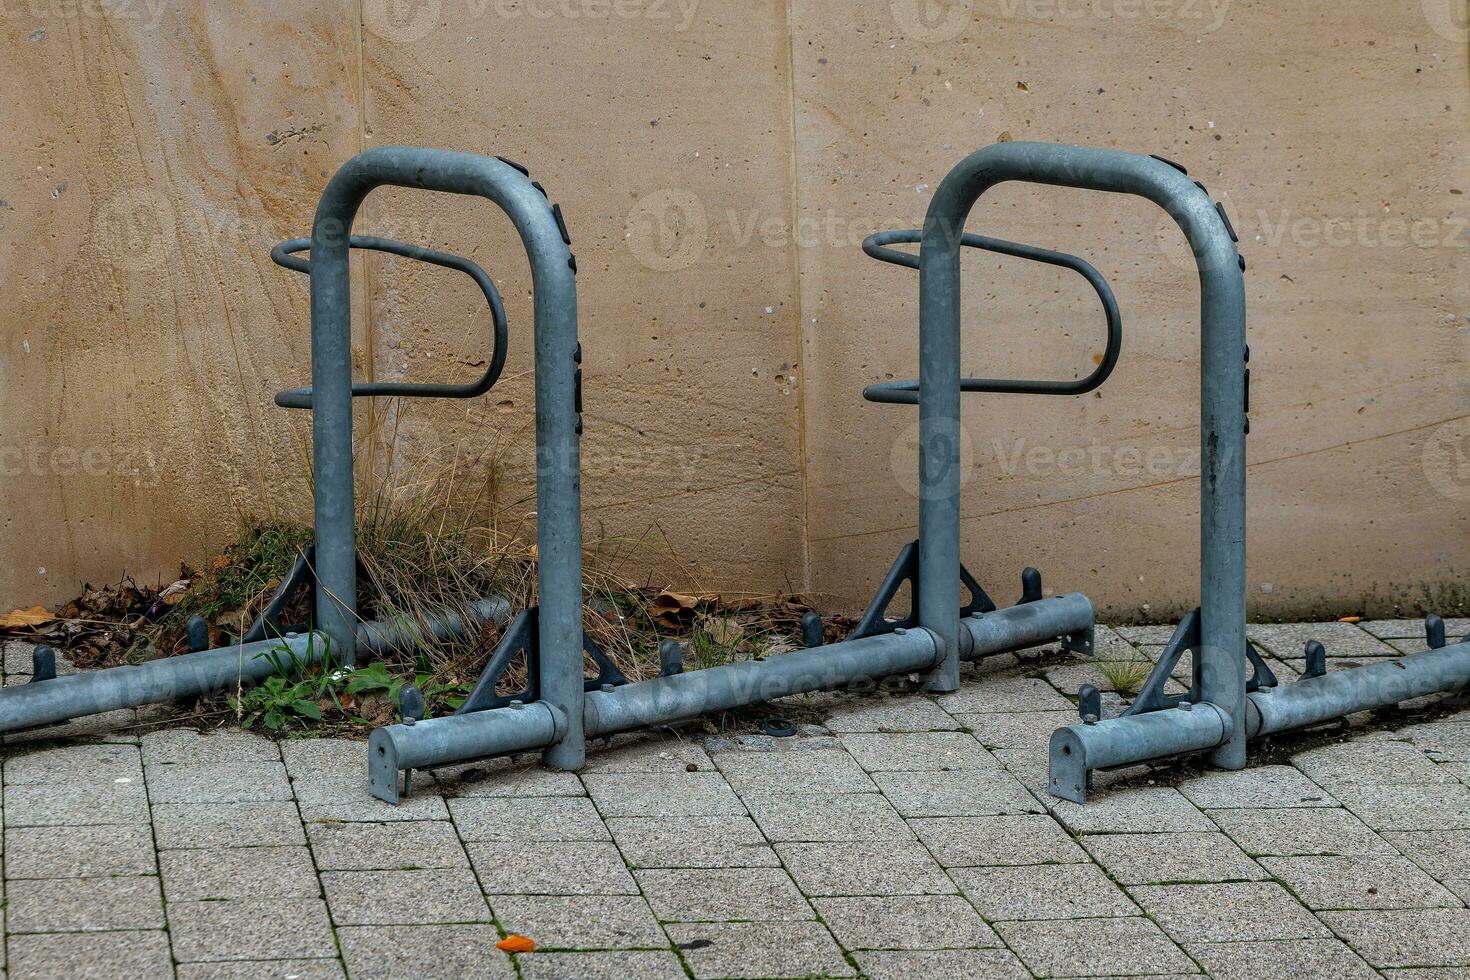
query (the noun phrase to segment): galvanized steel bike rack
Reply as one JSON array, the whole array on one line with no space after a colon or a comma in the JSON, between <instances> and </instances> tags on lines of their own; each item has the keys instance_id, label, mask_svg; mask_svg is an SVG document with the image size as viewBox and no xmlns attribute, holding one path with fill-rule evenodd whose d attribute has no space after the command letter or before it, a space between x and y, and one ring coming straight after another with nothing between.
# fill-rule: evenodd
<instances>
[{"instance_id":1,"label":"galvanized steel bike rack","mask_svg":"<svg viewBox=\"0 0 1470 980\"><path fill-rule=\"evenodd\" d=\"M951 312L936 296L959 289L952 281L936 294L937 268L921 267L920 380L905 389L879 386L864 393L873 401L919 403L921 419L919 539L902 552L853 637L823 646L820 619L804 622L808 648L767 659L684 672L678 647L667 642L661 652L662 676L630 684L605 661L581 631L576 435L581 432L576 306L567 236L557 239L522 228L536 284L537 431L549 440L537 477L541 606L523 613L507 632L468 701L452 716L423 719L421 698L409 690L401 701L403 722L373 731L369 743L369 784L373 795L395 803L409 788L399 775L487 757L541 750L546 765L564 770L582 767L587 738L672 722L790 695L838 688L897 675L921 675L929 691L955 690L960 662L1057 640L1080 652L1091 653L1093 612L1089 599L1078 593L1043 598L1039 573L1024 572L1022 602L999 610L959 562L958 449L959 401L957 305ZM1119 336L1116 307L1102 278L1078 259L1011 243L974 239L964 243L1074 268L1090 280L1103 299L1110 337L1108 361L1080 388L1073 382L1020 384L1064 388L1044 393L1076 394L1102 382L1116 359ZM507 665L523 654L532 677L515 696L495 693ZM886 247L918 233L897 233L864 246L879 258L915 267L917 260ZM889 618L886 609L905 581L910 584L913 608L905 618ZM966 391L1044 390L1040 387L1002 388L1011 382L968 381ZM551 215L543 197L526 195L548 230ZM584 651L598 667L598 677L584 680ZM926 235L922 259L930 265L934 248ZM961 583L970 588L972 601L960 607Z\"/></svg>"},{"instance_id":2,"label":"galvanized steel bike rack","mask_svg":"<svg viewBox=\"0 0 1470 980\"><path fill-rule=\"evenodd\" d=\"M1249 738L1305 727L1441 691L1457 691L1470 682L1470 642L1446 646L1443 621L1432 615L1426 625L1429 650L1372 665L1328 673L1325 647L1315 640L1306 645L1307 670L1299 681L1281 687L1246 637L1245 491L1249 377L1243 259L1236 250L1237 237L1222 206L1212 202L1205 188L1172 161L1107 150L1008 142L976 152L953 170L936 194L929 218L940 241L946 229L959 229L978 197L1000 181L1018 180L1142 196L1161 206L1181 226L1196 258L1201 284L1201 607L1184 618L1133 705L1122 716L1101 720L1101 699L1095 687L1078 692L1082 723L1055 731L1049 749L1049 790L1053 796L1084 803L1092 771L1205 753L1222 769L1243 768ZM945 250L934 252L934 300L951 323L958 319L958 297L949 293L959 244L951 235ZM1178 697L1162 693L1172 671L1186 651L1193 657L1191 691Z\"/></svg>"},{"instance_id":3,"label":"galvanized steel bike rack","mask_svg":"<svg viewBox=\"0 0 1470 980\"><path fill-rule=\"evenodd\" d=\"M340 170L321 199L311 238L280 243L271 254L279 265L311 276L312 386L278 393L277 405L314 411L315 542L296 562L253 625L232 645L207 650L207 624L196 618L187 625L191 653L135 665L56 677L56 652L47 646L35 649L32 683L0 689L0 732L16 731L110 710L199 695L265 679L287 662L307 666L325 663L348 664L357 656L376 656L478 631L486 621L507 622L511 611L504 598L486 597L462 611L446 610L423 621L359 622L356 612L357 561L355 552L351 398L366 396L465 398L486 393L499 377L506 358L506 316L501 298L488 274L468 259L383 238L349 235L356 209L371 188L385 183L486 195L510 212L534 254L566 253L559 215L513 165L464 154L388 148L363 153ZM465 272L478 284L490 308L492 353L484 376L469 384L352 383L350 372L350 316L347 255L350 247L377 250ZM575 436L564 425L538 440L538 459L544 457L549 471L571 474L571 487L549 480L541 512L558 516L542 545L543 589L550 571L553 586L579 578ZM538 376L543 362L557 362L537 396L570 393L572 352L537 347ZM538 277L538 312L575 300L570 268L562 276ZM317 629L288 626L279 619L293 597L312 592ZM558 298L556 302L540 302L543 292ZM296 255L310 247L311 260Z\"/></svg>"}]
</instances>

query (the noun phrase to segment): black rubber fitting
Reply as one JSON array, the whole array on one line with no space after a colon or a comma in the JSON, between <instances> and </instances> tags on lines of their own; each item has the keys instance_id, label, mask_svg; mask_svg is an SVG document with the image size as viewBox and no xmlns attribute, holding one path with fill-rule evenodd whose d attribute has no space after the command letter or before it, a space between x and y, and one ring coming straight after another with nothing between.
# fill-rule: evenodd
<instances>
[{"instance_id":1,"label":"black rubber fitting","mask_svg":"<svg viewBox=\"0 0 1470 980\"><path fill-rule=\"evenodd\" d=\"M1228 216L1222 203L1217 202L1215 207L1224 224L1232 242L1238 243L1239 239Z\"/></svg>"},{"instance_id":2,"label":"black rubber fitting","mask_svg":"<svg viewBox=\"0 0 1470 980\"><path fill-rule=\"evenodd\" d=\"M570 245L571 239L561 210L559 204L553 204L552 210L561 236L565 244Z\"/></svg>"},{"instance_id":3,"label":"black rubber fitting","mask_svg":"<svg viewBox=\"0 0 1470 980\"><path fill-rule=\"evenodd\" d=\"M569 257L568 266L575 274L578 270L576 258L574 254Z\"/></svg>"},{"instance_id":4,"label":"black rubber fitting","mask_svg":"<svg viewBox=\"0 0 1470 980\"><path fill-rule=\"evenodd\" d=\"M536 181L532 181L532 186L542 194L542 196L549 200L549 196L543 185Z\"/></svg>"},{"instance_id":5,"label":"black rubber fitting","mask_svg":"<svg viewBox=\"0 0 1470 980\"><path fill-rule=\"evenodd\" d=\"M503 156L497 156L496 159L510 166L525 176L529 177L529 171L527 167L515 161Z\"/></svg>"},{"instance_id":6,"label":"black rubber fitting","mask_svg":"<svg viewBox=\"0 0 1470 980\"><path fill-rule=\"evenodd\" d=\"M796 726L786 719L779 717L770 717L762 720L759 727L762 733L772 737L780 738L791 737L797 734Z\"/></svg>"},{"instance_id":7,"label":"black rubber fitting","mask_svg":"<svg viewBox=\"0 0 1470 980\"><path fill-rule=\"evenodd\" d=\"M1247 268L1246 261L1243 255L1238 255L1239 263L1239 267L1241 272L1245 272Z\"/></svg>"},{"instance_id":8,"label":"black rubber fitting","mask_svg":"<svg viewBox=\"0 0 1470 980\"><path fill-rule=\"evenodd\" d=\"M1166 164L1182 173L1187 175L1188 171L1186 167L1176 162L1161 155L1155 154L1150 154L1151 158Z\"/></svg>"}]
</instances>

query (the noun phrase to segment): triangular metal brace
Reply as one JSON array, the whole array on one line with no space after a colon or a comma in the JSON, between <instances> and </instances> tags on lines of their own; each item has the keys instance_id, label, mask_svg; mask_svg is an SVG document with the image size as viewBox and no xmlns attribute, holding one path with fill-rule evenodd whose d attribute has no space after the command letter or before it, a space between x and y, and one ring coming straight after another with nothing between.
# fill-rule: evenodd
<instances>
[{"instance_id":1,"label":"triangular metal brace","mask_svg":"<svg viewBox=\"0 0 1470 980\"><path fill-rule=\"evenodd\" d=\"M516 701L527 704L540 700L539 633L539 607L530 607L518 615L506 630L473 689L464 702L454 713L458 715L507 706ZM584 681L584 691L595 691L607 686L618 686L630 683L596 642L583 633L584 650L598 668L596 678ZM520 693L499 696L495 690L506 671L521 653L525 654L527 685Z\"/></svg>"},{"instance_id":2,"label":"triangular metal brace","mask_svg":"<svg viewBox=\"0 0 1470 980\"><path fill-rule=\"evenodd\" d=\"M1134 701L1121 715L1126 716L1173 708L1184 702L1196 703L1201 700L1202 684L1202 666L1199 651L1202 642L1200 609L1195 608L1182 619ZM1277 686L1277 679L1251 642L1247 639L1245 650L1246 661L1251 665L1251 674L1247 681L1247 692ZM1189 691L1183 694L1165 694L1165 688L1185 651L1191 653L1191 682Z\"/></svg>"},{"instance_id":3,"label":"triangular metal brace","mask_svg":"<svg viewBox=\"0 0 1470 980\"><path fill-rule=\"evenodd\" d=\"M903 548L889 570L850 638L854 639L888 633L900 628L909 629L917 626L920 590L919 573L919 541L913 541ZM960 609L960 618L976 614L996 611L996 605L967 569L961 564L960 579L970 596L970 601ZM890 604L906 582L910 585L910 611L903 619L888 619L886 614Z\"/></svg>"}]
</instances>

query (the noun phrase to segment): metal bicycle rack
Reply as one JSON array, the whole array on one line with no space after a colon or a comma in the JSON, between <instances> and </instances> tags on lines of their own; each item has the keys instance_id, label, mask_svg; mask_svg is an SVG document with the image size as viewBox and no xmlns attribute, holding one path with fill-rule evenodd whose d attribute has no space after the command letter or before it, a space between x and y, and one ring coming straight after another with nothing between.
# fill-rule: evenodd
<instances>
[{"instance_id":1,"label":"metal bicycle rack","mask_svg":"<svg viewBox=\"0 0 1470 980\"><path fill-rule=\"evenodd\" d=\"M500 185L514 186L523 225L534 229L543 251L560 245L559 215L545 214L544 199L504 174L520 176L510 165L469 156L456 171L450 155L388 150L371 153L343 168L321 203L311 237L280 243L271 254L279 265L311 276L312 386L284 391L275 396L278 406L313 410L315 541L297 560L252 626L232 644L207 650L208 626L197 617L187 625L191 653L132 665L57 677L55 651L47 646L35 649L31 683L0 689L0 732L14 732L106 711L199 695L266 679L285 661L304 666L351 663L355 658L380 655L478 631L486 621L506 622L511 616L506 600L490 596L460 610L445 610L420 622L360 622L355 612L358 565L355 552L351 398L367 396L466 398L484 394L497 380L505 362L507 329L503 302L490 277L476 264L460 257L383 238L348 235L352 215L369 189L384 182L492 195ZM350 334L347 254L350 247L377 250L465 272L479 285L490 309L492 354L485 375L469 385L389 383L352 384L350 373ZM292 599L311 593L317 629L283 624L280 617ZM570 371L561 371L561 387L569 389ZM575 499L559 513L576 513ZM295 254L311 248L310 261Z\"/></svg>"},{"instance_id":2,"label":"metal bicycle rack","mask_svg":"<svg viewBox=\"0 0 1470 980\"><path fill-rule=\"evenodd\" d=\"M1073 650L1092 652L1093 608L1079 592L1044 598L1038 572L1025 570L1020 603L999 610L959 561L958 442L960 380L956 371L958 324L945 322L928 299L920 323L920 379L905 390L878 387L865 393L871 401L910 402L922 386L919 540L902 551L853 637L823 645L819 619L804 622L808 648L762 660L684 672L677 645L665 643L660 677L629 684L581 631L580 535L577 439L581 431L580 362L570 238L560 217L522 168L480 158L431 150L381 149L365 152L343 168L327 188L319 214L346 228L363 183L405 173L415 160L420 185L449 191L482 180L520 228L535 279L537 478L540 607L524 611L506 632L469 699L453 715L424 719L421 698L410 688L399 701L404 721L375 730L369 740L369 781L372 794L394 803L409 789L405 774L476 759L539 750L548 767L577 770L585 760L585 739L681 720L794 694L832 689L897 675L920 675L929 691L957 689L960 662L1060 639ZM1116 359L1118 324L1111 293L1094 270L1072 257L986 238L968 244L1074 268L1092 281L1108 311L1111 359L1094 377L1099 384ZM495 692L507 666L523 653L529 669L526 689L509 697ZM917 237L913 231L870 244L870 255L913 267L915 259L885 246ZM906 582L913 606L905 617L889 618L887 608ZM334 295L347 296L346 265L333 272ZM584 678L586 658L596 666L598 677ZM1091 389L1066 381L1064 395ZM341 356L314 343L314 356ZM971 600L961 607L961 583L970 589Z\"/></svg>"}]
</instances>

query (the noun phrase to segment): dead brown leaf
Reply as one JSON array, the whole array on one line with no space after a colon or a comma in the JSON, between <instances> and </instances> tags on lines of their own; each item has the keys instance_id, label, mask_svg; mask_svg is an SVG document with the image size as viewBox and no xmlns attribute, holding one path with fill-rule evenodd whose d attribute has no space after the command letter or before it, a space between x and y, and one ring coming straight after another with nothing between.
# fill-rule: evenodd
<instances>
[{"instance_id":1,"label":"dead brown leaf","mask_svg":"<svg viewBox=\"0 0 1470 980\"><path fill-rule=\"evenodd\" d=\"M43 606L37 605L25 610L15 610L7 615L0 615L0 629L13 629L35 627L51 622L57 618L54 614L46 610Z\"/></svg>"}]
</instances>

